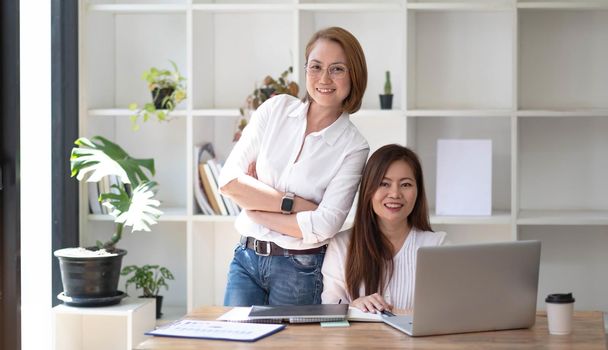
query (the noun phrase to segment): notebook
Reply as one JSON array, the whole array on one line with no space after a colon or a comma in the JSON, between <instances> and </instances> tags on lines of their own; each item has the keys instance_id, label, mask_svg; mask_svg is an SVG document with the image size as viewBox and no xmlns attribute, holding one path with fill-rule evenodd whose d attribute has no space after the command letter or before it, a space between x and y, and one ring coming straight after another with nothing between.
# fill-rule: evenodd
<instances>
[{"instance_id":1,"label":"notebook","mask_svg":"<svg viewBox=\"0 0 608 350\"><path fill-rule=\"evenodd\" d=\"M251 319L249 316L252 307L233 307L233 308L216 319L219 321L233 322L256 323L280 323L283 321L280 319Z\"/></svg>"},{"instance_id":2,"label":"notebook","mask_svg":"<svg viewBox=\"0 0 608 350\"><path fill-rule=\"evenodd\" d=\"M406 316L382 316L385 323L411 336L418 336L525 328L531 327L535 323L536 315L536 304L541 246L540 241L516 241L484 244L425 247L418 248L414 293L413 314Z\"/></svg>"},{"instance_id":3,"label":"notebook","mask_svg":"<svg viewBox=\"0 0 608 350\"><path fill-rule=\"evenodd\" d=\"M252 306L251 310L248 316L250 320L262 319L269 320L277 320L286 321L292 323L310 323L345 320L348 310L348 304L317 304L313 305L288 305L266 306Z\"/></svg>"}]
</instances>

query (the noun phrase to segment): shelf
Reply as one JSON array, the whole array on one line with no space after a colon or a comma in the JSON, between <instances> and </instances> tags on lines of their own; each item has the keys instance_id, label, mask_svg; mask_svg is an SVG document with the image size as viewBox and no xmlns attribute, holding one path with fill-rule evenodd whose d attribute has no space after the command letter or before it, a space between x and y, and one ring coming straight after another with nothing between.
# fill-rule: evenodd
<instances>
[{"instance_id":1,"label":"shelf","mask_svg":"<svg viewBox=\"0 0 608 350\"><path fill-rule=\"evenodd\" d=\"M493 211L493 214L490 216L440 216L434 215L434 209L430 219L432 225L439 224L476 225L506 225L511 224L511 216L510 212L506 211Z\"/></svg>"},{"instance_id":2,"label":"shelf","mask_svg":"<svg viewBox=\"0 0 608 350\"><path fill-rule=\"evenodd\" d=\"M161 202L170 205L150 232L125 235L121 244L130 252L126 259L129 264L147 263L150 256L176 273L176 282L165 294L164 316L157 324L169 322L182 316L187 310L203 305L222 305L228 267L239 235L234 226L236 216L202 215L194 199L194 145L211 141L218 159L225 160L234 146L233 137L245 98L268 76L276 77L289 66L294 67L291 79L299 84L301 96L305 94L304 52L306 43L315 31L331 26L344 27L356 36L364 50L368 71L367 94L351 120L367 140L372 152L387 143L399 143L415 150L423 166L428 206L436 208L437 139L492 139L492 208L498 209L488 216L436 216L434 210L430 219L435 229L447 231L451 243L473 243L516 239L520 231L547 234L558 249L556 231L575 240L584 235L586 244L593 246L594 238L585 234L587 230L601 235L608 224L607 186L603 186L608 175L608 137L608 64L608 0L138 0L88 0L81 14L80 51L82 59L79 77L83 108L88 110L79 116L83 135L103 135L115 141L136 158L154 158ZM187 81L189 98L170 114L172 123L145 123L136 134L131 131L129 103L149 103L150 93L140 74L149 67L170 68L169 60L175 61ZM85 229L81 238L90 245L107 237L112 216L87 214L87 203L81 203L80 215ZM380 110L378 94L383 91L386 70L391 72L394 110ZM592 208L596 211L549 210L553 208ZM348 216L342 229L352 227L354 214ZM582 248L565 244L577 254L587 254ZM147 250L139 249L145 239ZM544 210L516 210L531 207Z\"/></svg>"},{"instance_id":3,"label":"shelf","mask_svg":"<svg viewBox=\"0 0 608 350\"><path fill-rule=\"evenodd\" d=\"M210 215L205 215L199 214L192 217L193 221L198 222L233 222L236 220L236 216L232 216Z\"/></svg>"},{"instance_id":4,"label":"shelf","mask_svg":"<svg viewBox=\"0 0 608 350\"><path fill-rule=\"evenodd\" d=\"M196 109L192 111L193 117L240 117L240 113L238 109Z\"/></svg>"},{"instance_id":5,"label":"shelf","mask_svg":"<svg viewBox=\"0 0 608 350\"><path fill-rule=\"evenodd\" d=\"M158 221L161 222L183 222L189 220L185 208L173 207L162 207L158 208L163 212ZM101 214L89 214L88 219L92 221L114 221L114 217L109 215Z\"/></svg>"},{"instance_id":6,"label":"shelf","mask_svg":"<svg viewBox=\"0 0 608 350\"><path fill-rule=\"evenodd\" d=\"M452 11L456 10L471 11L504 11L513 10L514 8L511 2L507 1L467 2L421 2L415 3L409 2L407 5L408 10L429 11L443 11L448 10Z\"/></svg>"},{"instance_id":7,"label":"shelf","mask_svg":"<svg viewBox=\"0 0 608 350\"><path fill-rule=\"evenodd\" d=\"M401 118L406 116L406 112L402 110L392 110L370 109L360 109L359 111L351 115L351 117L358 118L369 118L384 117L388 117Z\"/></svg>"},{"instance_id":8,"label":"shelf","mask_svg":"<svg viewBox=\"0 0 608 350\"><path fill-rule=\"evenodd\" d=\"M518 14L518 30L519 34L518 47L518 110L542 110L547 109L561 111L596 110L608 110L608 82L605 78L608 73L608 68L605 63L608 59L608 40L599 34L608 32L608 11L566 11L537 10L533 11L523 11Z\"/></svg>"},{"instance_id":9,"label":"shelf","mask_svg":"<svg viewBox=\"0 0 608 350\"><path fill-rule=\"evenodd\" d=\"M577 0L575 1L521 1L517 3L517 8L522 9L590 9L588 10L597 9L608 9L608 2L604 0L598 1L593 1Z\"/></svg>"},{"instance_id":10,"label":"shelf","mask_svg":"<svg viewBox=\"0 0 608 350\"><path fill-rule=\"evenodd\" d=\"M171 4L92 4L88 6L88 10L94 12L102 12L125 13L185 13L187 9L187 5Z\"/></svg>"},{"instance_id":11,"label":"shelf","mask_svg":"<svg viewBox=\"0 0 608 350\"><path fill-rule=\"evenodd\" d=\"M294 5L290 4L251 4L243 3L241 4L193 4L191 8L195 11L220 12L283 12L290 11L295 9Z\"/></svg>"},{"instance_id":12,"label":"shelf","mask_svg":"<svg viewBox=\"0 0 608 350\"><path fill-rule=\"evenodd\" d=\"M134 111L127 109L90 109L88 112L89 116L102 117L129 117L135 114L136 111ZM183 117L187 115L187 111L182 109L177 109L170 112L168 117Z\"/></svg>"},{"instance_id":13,"label":"shelf","mask_svg":"<svg viewBox=\"0 0 608 350\"><path fill-rule=\"evenodd\" d=\"M416 110L408 110L406 113L408 117L509 117L512 115L512 111L509 109L484 109L476 110L478 109L470 110L439 110L421 109Z\"/></svg>"},{"instance_id":14,"label":"shelf","mask_svg":"<svg viewBox=\"0 0 608 350\"><path fill-rule=\"evenodd\" d=\"M575 109L571 110L521 110L516 112L518 117L608 117L608 109Z\"/></svg>"},{"instance_id":15,"label":"shelf","mask_svg":"<svg viewBox=\"0 0 608 350\"><path fill-rule=\"evenodd\" d=\"M369 3L306 3L297 5L297 9L307 11L338 11L345 12L343 11L368 12L382 12L399 11L403 10L403 6L398 3L375 3L371 2Z\"/></svg>"},{"instance_id":16,"label":"shelf","mask_svg":"<svg viewBox=\"0 0 608 350\"><path fill-rule=\"evenodd\" d=\"M580 210L521 210L517 218L517 224L520 225L608 225L608 211Z\"/></svg>"},{"instance_id":17,"label":"shelf","mask_svg":"<svg viewBox=\"0 0 608 350\"><path fill-rule=\"evenodd\" d=\"M514 57L514 43L517 39L513 30L514 22L512 13L493 11L414 11L409 14L408 23L408 39L410 47L408 47L408 109L416 111L454 110L459 111L477 110L482 111L492 111L499 110L504 113L512 109Z\"/></svg>"}]
</instances>

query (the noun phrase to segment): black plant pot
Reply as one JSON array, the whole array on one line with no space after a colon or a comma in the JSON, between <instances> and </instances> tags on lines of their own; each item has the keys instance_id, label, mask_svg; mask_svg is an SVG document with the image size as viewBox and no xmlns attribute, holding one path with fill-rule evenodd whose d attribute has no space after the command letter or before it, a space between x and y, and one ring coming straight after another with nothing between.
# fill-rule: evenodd
<instances>
[{"instance_id":1,"label":"black plant pot","mask_svg":"<svg viewBox=\"0 0 608 350\"><path fill-rule=\"evenodd\" d=\"M379 95L380 99L380 105L381 109L386 110L392 109L392 104L393 96L392 94L388 95L384 94L380 94L382 95Z\"/></svg>"},{"instance_id":2,"label":"black plant pot","mask_svg":"<svg viewBox=\"0 0 608 350\"><path fill-rule=\"evenodd\" d=\"M170 99L165 100L166 97L171 95L174 91L176 89L170 88L166 88L158 89L160 88L156 88L151 92L152 94L153 102L156 109L170 109L170 104L173 102L169 100Z\"/></svg>"},{"instance_id":3,"label":"black plant pot","mask_svg":"<svg viewBox=\"0 0 608 350\"><path fill-rule=\"evenodd\" d=\"M155 298L156 300L156 319L159 319L162 315L162 308L163 296L158 295L154 297L151 297L141 296L138 298Z\"/></svg>"},{"instance_id":4,"label":"black plant pot","mask_svg":"<svg viewBox=\"0 0 608 350\"><path fill-rule=\"evenodd\" d=\"M62 297L69 298L70 302L65 303L81 306L102 306L115 304L120 302L124 293L117 291L118 284L123 256L127 254L126 250L117 249L112 256L84 257L79 257L65 256L65 250L57 250L54 254L59 260L61 274L64 290ZM94 250L97 248L89 248L89 250Z\"/></svg>"},{"instance_id":5,"label":"black plant pot","mask_svg":"<svg viewBox=\"0 0 608 350\"><path fill-rule=\"evenodd\" d=\"M273 88L260 88L260 90L266 97L266 99L268 99L275 93L275 89Z\"/></svg>"}]
</instances>

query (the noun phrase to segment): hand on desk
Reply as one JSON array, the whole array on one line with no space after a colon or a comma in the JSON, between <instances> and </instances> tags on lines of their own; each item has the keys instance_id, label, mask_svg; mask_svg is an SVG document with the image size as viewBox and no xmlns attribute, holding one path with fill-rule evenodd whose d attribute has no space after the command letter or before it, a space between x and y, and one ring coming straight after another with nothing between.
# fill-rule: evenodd
<instances>
[{"instance_id":1,"label":"hand on desk","mask_svg":"<svg viewBox=\"0 0 608 350\"><path fill-rule=\"evenodd\" d=\"M375 313L378 311L383 311L385 310L392 311L393 306L387 303L383 297L377 293L368 296L364 296L356 299L350 304L364 312L370 312Z\"/></svg>"}]
</instances>

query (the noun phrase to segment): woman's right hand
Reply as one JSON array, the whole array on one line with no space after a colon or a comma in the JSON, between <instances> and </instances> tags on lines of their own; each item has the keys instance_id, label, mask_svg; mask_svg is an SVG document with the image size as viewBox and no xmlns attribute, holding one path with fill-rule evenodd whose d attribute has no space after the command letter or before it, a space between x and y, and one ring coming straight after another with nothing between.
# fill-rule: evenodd
<instances>
[{"instance_id":1,"label":"woman's right hand","mask_svg":"<svg viewBox=\"0 0 608 350\"><path fill-rule=\"evenodd\" d=\"M376 311L382 311L386 310L391 311L393 306L387 303L383 297L377 293L368 296L360 297L352 301L351 305L359 309L364 312L369 312L376 313Z\"/></svg>"},{"instance_id":2,"label":"woman's right hand","mask_svg":"<svg viewBox=\"0 0 608 350\"><path fill-rule=\"evenodd\" d=\"M256 163L254 160L253 162L249 164L247 172L247 176L248 175L256 179L258 179L257 174L256 167Z\"/></svg>"}]
</instances>

